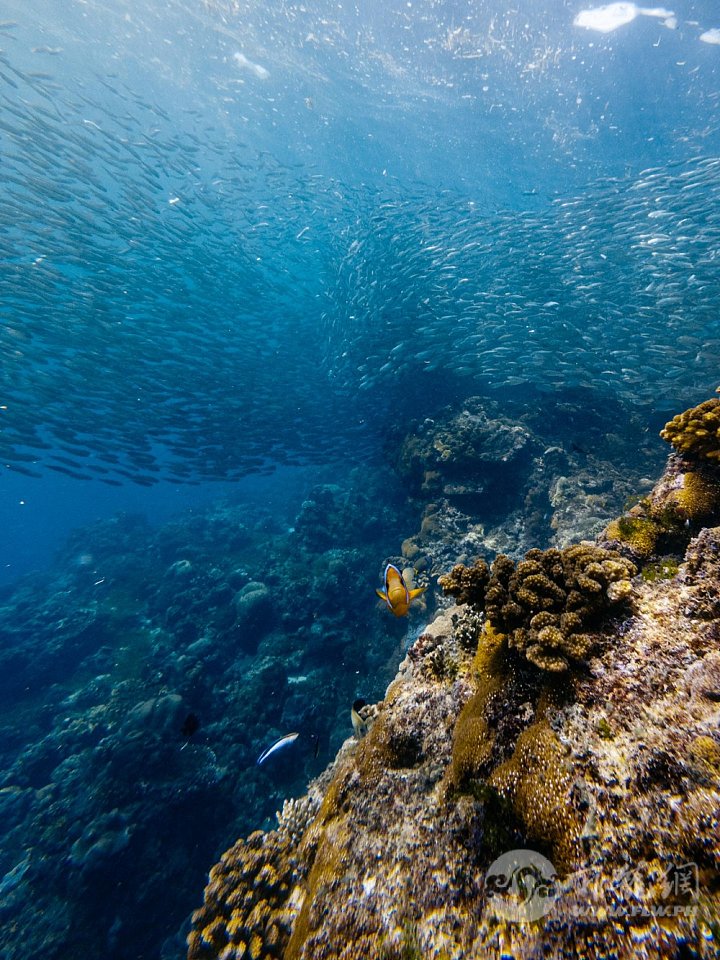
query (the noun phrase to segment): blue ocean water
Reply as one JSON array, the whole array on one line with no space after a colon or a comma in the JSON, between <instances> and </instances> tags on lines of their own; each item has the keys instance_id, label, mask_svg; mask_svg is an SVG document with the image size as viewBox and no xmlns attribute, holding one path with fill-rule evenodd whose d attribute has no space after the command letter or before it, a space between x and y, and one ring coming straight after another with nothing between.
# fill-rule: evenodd
<instances>
[{"instance_id":1,"label":"blue ocean water","mask_svg":"<svg viewBox=\"0 0 720 960\"><path fill-rule=\"evenodd\" d=\"M419 526L428 498L397 467L402 439L475 395L578 457L615 446L636 476L660 466L664 452L656 432L668 415L709 395L717 384L720 210L720 14L709 0L665 8L555 0L514 4L413 0L261 4L236 0L4 0L0 27L0 600L5 606L4 800L8 827L0 884L21 929L34 927L27 889L57 915L37 944L51 956L80 956L101 929L107 957L167 956L218 849L269 816L342 743L354 697L380 698L405 643L406 625L381 619L371 599L384 563ZM297 767L255 771L257 747L298 723L311 733ZM181 833L218 797L196 850L160 836L158 810ZM137 900L126 889L166 853L175 902L147 879ZM180 729L191 713L201 721L199 736L180 756ZM80 908L62 865L98 899ZM98 800L74 806L71 798L96 784ZM150 920L141 933L131 920L139 902ZM506 504L479 507L497 524ZM233 632L244 615L252 643ZM58 918L69 903L75 934ZM2 956L22 957L22 948L7 942Z\"/></svg>"},{"instance_id":2,"label":"blue ocean water","mask_svg":"<svg viewBox=\"0 0 720 960\"><path fill-rule=\"evenodd\" d=\"M97 514L134 505L134 494L97 488L94 479L115 480L116 459L150 484L145 467L174 459L178 478L224 479L281 459L342 460L361 443L377 443L389 418L423 413L439 384L460 374L484 390L523 376L532 385L585 383L639 398L658 394L668 407L713 385L717 346L714 314L715 166L695 168L717 153L717 44L711 3L658 14L626 3L577 26L581 6L560 2L501 11L492 4L363 5L363 11L293 5L267 10L236 3L147 5L10 4L2 30L4 393L2 444L9 468L38 474L26 483L3 472L4 577L41 562L56 533L87 515L87 502L98 501ZM643 357L643 342L613 363L610 352L629 327L657 349ZM44 469L53 454L56 468L91 477L55 499L63 480ZM590 335L561 357L572 324ZM156 503L183 503L185 495L166 487ZM543 365L540 347L554 351Z\"/></svg>"}]
</instances>

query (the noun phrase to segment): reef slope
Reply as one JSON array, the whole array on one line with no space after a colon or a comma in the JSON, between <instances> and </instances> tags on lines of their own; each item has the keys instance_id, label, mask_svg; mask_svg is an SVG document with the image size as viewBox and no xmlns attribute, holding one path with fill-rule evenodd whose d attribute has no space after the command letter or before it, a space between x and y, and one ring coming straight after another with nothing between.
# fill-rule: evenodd
<instances>
[{"instance_id":1,"label":"reef slope","mask_svg":"<svg viewBox=\"0 0 720 960\"><path fill-rule=\"evenodd\" d=\"M562 657L531 658L525 629L504 620L486 568L459 568L454 572L455 596L466 601L444 609L412 645L383 701L368 711L369 732L362 740L348 739L325 774L311 784L306 796L288 804L278 817L278 830L258 832L232 846L211 872L203 904L193 915L188 958L284 957L286 960L389 960L412 957L720 957L720 527L716 511L682 519L684 477L698 469L677 454L641 508L672 532L673 555L661 558L650 549L641 555L619 535L616 521L600 538L601 546L586 545L592 556L573 584L609 600L593 620L583 619L580 643ZM510 851L532 850L551 864L549 877L499 877L492 863ZM541 552L524 569L547 612L552 601L544 602ZM508 904L540 907L525 923L507 919ZM593 550L619 565L603 583ZM569 624L570 586L556 623ZM708 484L718 479L707 464L701 468ZM506 605L514 600L506 568ZM532 892L538 879L546 880L545 890Z\"/></svg>"}]
</instances>

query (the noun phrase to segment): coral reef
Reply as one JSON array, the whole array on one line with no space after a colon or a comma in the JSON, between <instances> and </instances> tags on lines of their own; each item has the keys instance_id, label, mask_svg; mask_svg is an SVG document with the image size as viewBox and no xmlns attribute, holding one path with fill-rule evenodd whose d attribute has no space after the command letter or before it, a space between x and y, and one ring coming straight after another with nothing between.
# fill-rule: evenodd
<instances>
[{"instance_id":1,"label":"coral reef","mask_svg":"<svg viewBox=\"0 0 720 960\"><path fill-rule=\"evenodd\" d=\"M207 957L222 957L226 960L248 956L258 958L281 958L295 914L285 906L295 871L288 847L275 832L256 831L245 841L239 842L224 854L220 862L213 868L205 894L205 905L192 915L195 928L188 940L188 957L197 960Z\"/></svg>"},{"instance_id":2,"label":"coral reef","mask_svg":"<svg viewBox=\"0 0 720 960\"><path fill-rule=\"evenodd\" d=\"M235 595L233 602L236 613L235 626L242 648L250 652L255 652L260 639L269 632L272 626L275 612L270 592L264 583L252 581L243 586Z\"/></svg>"},{"instance_id":3,"label":"coral reef","mask_svg":"<svg viewBox=\"0 0 720 960\"><path fill-rule=\"evenodd\" d=\"M440 494L459 499L481 497L496 489L501 476L505 482L518 483L518 474L525 471L529 464L532 435L524 426L496 412L489 414L488 404L475 397L466 400L461 411L439 421L426 421L424 429L409 434L400 447L396 465L399 474L414 490L431 496Z\"/></svg>"},{"instance_id":4,"label":"coral reef","mask_svg":"<svg viewBox=\"0 0 720 960\"><path fill-rule=\"evenodd\" d=\"M243 913L243 937L261 937L274 916L289 917L283 956L290 960L360 960L409 956L513 958L608 956L629 960L662 956L713 958L720 954L720 856L716 840L720 826L720 658L717 597L720 593L720 527L695 528L691 522L676 569L667 565L662 576L638 577L633 561L602 544L530 551L522 561L498 557L489 576L485 563L453 569L444 586L464 605L448 607L417 637L376 711L376 720L364 739L348 738L322 782L310 786L322 795L317 814L280 854L283 865L291 864L283 899L251 930ZM540 893L538 923L512 923L499 911L497 890L489 883L498 854L529 850L545 856L554 871ZM233 904L253 899L252 879L226 873L221 891L213 872L206 899L213 911L197 913L190 939L190 957L236 956L213 935L213 917L227 926ZM668 508L668 492L679 488L677 465L671 457L666 474L647 497L647 503ZM273 834L251 838L255 850L281 851ZM662 534L673 540L674 519ZM584 669L566 669L582 660Z\"/></svg>"},{"instance_id":5,"label":"coral reef","mask_svg":"<svg viewBox=\"0 0 720 960\"><path fill-rule=\"evenodd\" d=\"M718 642L717 539L710 528L717 505L714 465L673 455L663 480L628 514L660 531L631 589L613 551L565 553L565 539L602 525L652 459L629 449L626 437L603 435L584 402L561 404L554 424L525 400L503 415L497 404L473 402L424 428L402 485L388 470L320 473L291 510L226 501L157 528L128 516L75 532L53 569L27 578L0 594L0 687L6 709L1 724L0 953L9 960L37 954L55 960L75 955L178 957L209 862L237 836L248 836L212 875L214 886L196 917L192 942L201 955L335 956L338 949L391 960L410 955L492 955L501 935L495 922L485 924L485 873L494 856L527 843L549 855L564 878L577 876L604 825L631 810L630 787L661 805L717 782L716 731L704 710L719 702L719 669L703 645ZM653 597L664 594L671 620L678 590L688 640L666 672L671 684L701 661L691 680L693 720L683 741L665 748L659 735L641 751L630 720L635 691L618 707L611 698L646 679L634 659L645 647L641 628L656 629ZM372 598L387 550L420 525L393 561L416 568L422 583L447 570L448 597L430 588L405 624L382 615ZM614 751L633 764L629 784L620 766L612 773L629 793L618 800L614 782L600 787L586 765ZM690 798L677 851L706 833L707 796L701 792ZM290 729L302 732L292 750L258 768L260 749ZM371 701L361 709L362 734L350 738L350 705L360 698ZM589 748L570 723L581 703ZM630 562L641 565L631 546L607 541ZM560 547L522 559L532 542ZM425 454L438 475L423 490ZM602 860L592 879L596 894L607 877ZM337 752L336 760L302 797L307 784ZM260 878L249 894L241 870ZM486 561L497 552L513 557L496 561L491 576ZM633 466L611 467L615 455ZM655 858L667 857L671 835ZM650 841L640 848L649 864Z\"/></svg>"},{"instance_id":6,"label":"coral reef","mask_svg":"<svg viewBox=\"0 0 720 960\"><path fill-rule=\"evenodd\" d=\"M597 535L620 510L629 496L652 487L652 479L662 468L661 451L647 439L638 444L638 435L643 436L638 411L622 409L596 411L591 396L570 393L556 397L551 407L531 393L499 403L478 397L467 398L460 407L446 409L433 420L426 420L402 438L393 462L409 491L424 507L419 531L404 540L401 553L414 564L422 561L437 574L459 561L467 565L475 557L505 553L517 560L529 546L562 548Z\"/></svg>"},{"instance_id":7,"label":"coral reef","mask_svg":"<svg viewBox=\"0 0 720 960\"><path fill-rule=\"evenodd\" d=\"M670 456L663 476L650 493L607 526L600 536L602 540L623 551L642 565L655 565L665 555L681 557L692 537L703 527L712 523L720 508L720 399L713 398L677 416L666 424L660 435L678 451Z\"/></svg>"},{"instance_id":8,"label":"coral reef","mask_svg":"<svg viewBox=\"0 0 720 960\"><path fill-rule=\"evenodd\" d=\"M715 465L720 464L720 398L711 398L694 407L675 416L661 431L661 436L683 455L693 460L708 461Z\"/></svg>"},{"instance_id":9,"label":"coral reef","mask_svg":"<svg viewBox=\"0 0 720 960\"><path fill-rule=\"evenodd\" d=\"M560 549L532 550L516 566L508 556L499 555L492 564L490 577L486 563L481 559L469 568L458 564L448 576L439 578L440 586L461 603L467 602L486 611L489 625L507 636L509 645L541 669L554 672L566 670L570 663L586 659L596 639L589 631L631 594L629 580L637 573L636 566L616 553L588 543Z\"/></svg>"},{"instance_id":10,"label":"coral reef","mask_svg":"<svg viewBox=\"0 0 720 960\"><path fill-rule=\"evenodd\" d=\"M374 602L373 590L388 543L399 542L411 519L403 489L385 469L342 476L333 468L333 485L319 472L287 507L224 500L156 528L130 515L74 532L52 569L27 577L0 595L0 690L3 696L0 745L0 954L6 960L41 955L49 960L100 953L109 960L145 956L177 958L181 953L189 915L212 858L234 838L268 822L287 796L301 793L348 735L350 705L360 696L377 701L402 656L402 635L390 633ZM299 840L307 825L307 802L300 800L282 810L275 842L284 850ZM258 768L255 758L277 736L295 730L301 734L291 751ZM357 584L358 601L348 602L348 584Z\"/></svg>"},{"instance_id":11,"label":"coral reef","mask_svg":"<svg viewBox=\"0 0 720 960\"><path fill-rule=\"evenodd\" d=\"M677 455L671 455L662 478L648 495L635 504L622 516L610 522L600 536L600 540L621 551L643 566L665 555L681 556L692 538L705 525L712 522L720 509L720 468L706 464L697 465Z\"/></svg>"}]
</instances>

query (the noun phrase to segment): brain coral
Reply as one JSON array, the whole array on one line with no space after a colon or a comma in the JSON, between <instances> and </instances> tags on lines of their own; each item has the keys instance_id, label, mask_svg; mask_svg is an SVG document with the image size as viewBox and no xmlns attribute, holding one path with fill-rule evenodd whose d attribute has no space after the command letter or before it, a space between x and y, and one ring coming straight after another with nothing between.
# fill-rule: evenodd
<instances>
[{"instance_id":1,"label":"brain coral","mask_svg":"<svg viewBox=\"0 0 720 960\"><path fill-rule=\"evenodd\" d=\"M659 436L671 444L678 452L690 458L708 461L714 464L720 463L720 398L712 398L676 416L666 424Z\"/></svg>"}]
</instances>

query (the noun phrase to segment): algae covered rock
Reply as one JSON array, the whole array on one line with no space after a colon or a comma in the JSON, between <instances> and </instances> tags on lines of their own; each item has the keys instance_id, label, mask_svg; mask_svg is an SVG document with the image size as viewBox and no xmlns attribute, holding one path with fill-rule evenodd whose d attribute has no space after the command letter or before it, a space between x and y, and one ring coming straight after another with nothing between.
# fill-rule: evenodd
<instances>
[{"instance_id":1,"label":"algae covered rock","mask_svg":"<svg viewBox=\"0 0 720 960\"><path fill-rule=\"evenodd\" d=\"M236 629L244 648L251 650L256 650L260 638L266 634L272 625L274 617L274 608L270 592L265 583L253 581L248 583L237 592L233 601L236 613Z\"/></svg>"},{"instance_id":2,"label":"algae covered rock","mask_svg":"<svg viewBox=\"0 0 720 960\"><path fill-rule=\"evenodd\" d=\"M445 417L436 421L426 421L421 429L407 436L401 446L397 462L398 473L414 492L435 495L441 494L452 499L473 499L499 492L498 484L519 489L530 463L533 436L525 426L495 411L479 398L468 398L459 412L447 411Z\"/></svg>"},{"instance_id":3,"label":"algae covered rock","mask_svg":"<svg viewBox=\"0 0 720 960\"><path fill-rule=\"evenodd\" d=\"M82 834L72 845L69 862L72 866L85 870L92 870L104 865L106 861L112 858L127 847L130 841L132 829L125 815L116 809L100 816L86 827Z\"/></svg>"}]
</instances>

